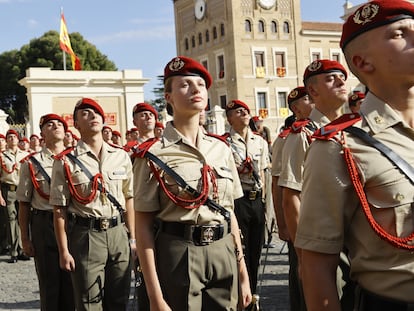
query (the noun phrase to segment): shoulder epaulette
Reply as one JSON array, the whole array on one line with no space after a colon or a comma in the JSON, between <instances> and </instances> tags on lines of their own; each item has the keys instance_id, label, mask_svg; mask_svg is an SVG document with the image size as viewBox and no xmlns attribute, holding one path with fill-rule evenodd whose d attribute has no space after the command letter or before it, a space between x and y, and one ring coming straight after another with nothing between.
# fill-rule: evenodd
<instances>
[{"instance_id":1,"label":"shoulder epaulette","mask_svg":"<svg viewBox=\"0 0 414 311\"><path fill-rule=\"evenodd\" d=\"M361 120L361 116L357 113L349 113L341 116L330 123L316 130L312 137L316 139L327 140L328 140L333 137L339 132L354 124L360 120Z\"/></svg>"},{"instance_id":2,"label":"shoulder epaulette","mask_svg":"<svg viewBox=\"0 0 414 311\"><path fill-rule=\"evenodd\" d=\"M138 143L138 141L130 141L126 143L122 148L126 151L128 152L132 150L132 148L136 146Z\"/></svg>"},{"instance_id":3,"label":"shoulder epaulette","mask_svg":"<svg viewBox=\"0 0 414 311\"><path fill-rule=\"evenodd\" d=\"M227 137L229 136L225 136L227 133L223 135L220 135L208 132L207 134L206 132L206 136L212 137L217 139L223 142L228 146L229 146L229 142L227 141Z\"/></svg>"},{"instance_id":4,"label":"shoulder epaulette","mask_svg":"<svg viewBox=\"0 0 414 311\"><path fill-rule=\"evenodd\" d=\"M298 120L296 121L292 124L290 132L293 133L300 133L305 126L306 128L311 121L310 119L301 119L303 120Z\"/></svg>"},{"instance_id":5,"label":"shoulder epaulette","mask_svg":"<svg viewBox=\"0 0 414 311\"><path fill-rule=\"evenodd\" d=\"M39 152L33 152L31 153L23 158L23 159L20 160L20 163L23 163L27 161L33 156Z\"/></svg>"},{"instance_id":6,"label":"shoulder epaulette","mask_svg":"<svg viewBox=\"0 0 414 311\"><path fill-rule=\"evenodd\" d=\"M58 160L62 160L65 155L66 157L66 155L74 150L74 147L69 147L60 153L54 156L54 159Z\"/></svg>"},{"instance_id":7,"label":"shoulder epaulette","mask_svg":"<svg viewBox=\"0 0 414 311\"><path fill-rule=\"evenodd\" d=\"M291 131L291 127L289 127L284 129L279 133L278 137L282 138L286 138L290 133Z\"/></svg>"},{"instance_id":8,"label":"shoulder epaulette","mask_svg":"<svg viewBox=\"0 0 414 311\"><path fill-rule=\"evenodd\" d=\"M138 147L132 155L131 157L136 158L144 158L145 153L149 150L152 145L154 145L158 140L159 142L159 138L155 137L154 138L150 138L144 142L140 144L139 145Z\"/></svg>"}]
</instances>

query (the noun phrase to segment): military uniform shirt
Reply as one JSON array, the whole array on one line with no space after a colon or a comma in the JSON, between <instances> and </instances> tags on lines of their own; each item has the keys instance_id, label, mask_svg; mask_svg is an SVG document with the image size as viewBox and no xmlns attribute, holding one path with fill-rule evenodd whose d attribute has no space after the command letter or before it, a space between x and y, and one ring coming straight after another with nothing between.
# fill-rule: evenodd
<instances>
[{"instance_id":1,"label":"military uniform shirt","mask_svg":"<svg viewBox=\"0 0 414 311\"><path fill-rule=\"evenodd\" d=\"M216 177L219 197L217 203L229 210L233 210L233 201L243 195L231 150L224 142L214 137L207 136L200 129L198 133L197 146L194 146L168 122L166 126L163 138L150 147L149 151L158 157L179 175L192 187L200 191L201 181L201 170L203 163L208 164L214 171ZM158 212L157 217L163 221L172 222L179 222L193 224L207 224L224 223L224 218L220 213L212 211L208 206L204 205L194 209L188 209L175 205L166 195L159 185L148 164L147 159L135 158L134 163L134 182L135 186L134 197L134 206L137 211L144 212ZM173 178L162 171L162 176L168 189L175 194L190 199L194 198L179 187ZM212 198L213 189L209 177L209 197Z\"/></svg>"},{"instance_id":2,"label":"military uniform shirt","mask_svg":"<svg viewBox=\"0 0 414 311\"><path fill-rule=\"evenodd\" d=\"M232 128L230 131L230 139L232 146L233 155L238 168L247 157L251 158L254 169L260 177L260 172L265 169L269 167L269 152L267 143L261 136L254 133L249 129L248 129L246 141L236 132ZM256 190L255 186L257 183L253 177L251 173L240 173L239 171L239 175L243 190L246 191ZM261 180L262 185L265 182Z\"/></svg>"},{"instance_id":3,"label":"military uniform shirt","mask_svg":"<svg viewBox=\"0 0 414 311\"><path fill-rule=\"evenodd\" d=\"M104 182L104 188L115 197L122 207L125 208L125 199L131 198L133 194L132 164L128 155L124 150L110 145L104 142L102 146L100 160L96 158L89 146L80 140L77 146L70 152L81 161L94 177L98 173L102 174ZM70 193L67 182L67 178L64 171L63 160L54 160L49 204L59 206L69 206L69 212L72 212L81 217L111 217L119 215L117 208L109 200L106 196L98 191L96 196L93 201L85 205L75 200ZM72 162L66 155L64 158L70 169L72 181L78 193L84 196L90 196L92 182L79 166Z\"/></svg>"},{"instance_id":4,"label":"military uniform shirt","mask_svg":"<svg viewBox=\"0 0 414 311\"><path fill-rule=\"evenodd\" d=\"M282 153L284 144L286 140L286 138L278 136L275 140L272 146L272 162L271 175L274 176L278 177L280 175L282 164Z\"/></svg>"},{"instance_id":5,"label":"military uniform shirt","mask_svg":"<svg viewBox=\"0 0 414 311\"><path fill-rule=\"evenodd\" d=\"M317 140L312 143L308 151L305 164L301 211L295 245L300 248L327 254L338 254L344 246L348 249L351 266L351 278L359 283L365 289L379 295L413 303L414 269L414 252L396 248L376 235L367 220L349 177L341 146L334 140L327 141ZM345 143L351 150L352 155L355 160L364 189L374 217L386 231L400 237L409 235L413 230L414 185L383 155L373 147L367 146L364 142L350 134L345 133ZM412 166L414 165L414 132L393 109L369 92L361 108L362 120L355 124L371 134L398 154Z\"/></svg>"},{"instance_id":6,"label":"military uniform shirt","mask_svg":"<svg viewBox=\"0 0 414 311\"><path fill-rule=\"evenodd\" d=\"M31 162L33 167L36 179L39 185L41 191L46 194L50 194L50 185L34 163L33 164L29 158L21 164L20 179L16 194L17 200L19 201L31 203L32 207L39 210L46 210L53 211L53 207L49 203L49 201L41 196L36 190L33 185L29 168L28 162ZM41 151L33 155L41 165L48 175L51 177L54 158L53 159L54 154L48 149L44 146Z\"/></svg>"},{"instance_id":7,"label":"military uniform shirt","mask_svg":"<svg viewBox=\"0 0 414 311\"><path fill-rule=\"evenodd\" d=\"M309 147L308 135L312 135L312 131L305 127L304 127L300 133L291 132L286 139L282 153L282 166L279 178L278 185L284 187L295 190L300 192L302 190L303 170L303 164L306 152ZM309 117L312 121L313 125L318 128L329 123L329 119L316 109L313 109Z\"/></svg>"},{"instance_id":8,"label":"military uniform shirt","mask_svg":"<svg viewBox=\"0 0 414 311\"><path fill-rule=\"evenodd\" d=\"M13 166L16 165L16 169L14 169L12 173L7 173L1 166L0 177L0 182L8 184L17 186L19 182L20 161L30 153L17 149L15 155L9 148L0 153L1 163L2 167L4 165L8 171L12 170Z\"/></svg>"}]
</instances>

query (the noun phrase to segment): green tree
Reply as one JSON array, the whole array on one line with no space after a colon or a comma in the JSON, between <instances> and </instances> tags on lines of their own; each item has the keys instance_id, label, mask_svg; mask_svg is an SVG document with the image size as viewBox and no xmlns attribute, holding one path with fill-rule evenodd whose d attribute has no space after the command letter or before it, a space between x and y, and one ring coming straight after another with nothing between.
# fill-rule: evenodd
<instances>
[{"instance_id":1,"label":"green tree","mask_svg":"<svg viewBox=\"0 0 414 311\"><path fill-rule=\"evenodd\" d=\"M32 67L49 67L55 70L63 70L63 52L60 48L59 43L59 33L55 31L49 31L39 38L32 39L29 43L23 46L18 50L8 51L0 54L0 109L3 109L9 116L8 122L12 124L15 123L25 123L28 115L28 105L26 95L26 89L18 84L19 80L25 77L27 68ZM77 56L80 58L83 70L106 71L112 71L117 70L115 64L111 61L106 56L99 52L95 46L87 41L78 33L72 33L70 36L71 45ZM72 70L71 65L70 57L67 55L67 70Z\"/></svg>"},{"instance_id":2,"label":"green tree","mask_svg":"<svg viewBox=\"0 0 414 311\"><path fill-rule=\"evenodd\" d=\"M156 98L152 101L152 105L156 107L157 111L162 112L165 108L166 110L166 103L164 97L164 86L163 79L164 81L164 76L160 75L156 77L159 83L159 87L154 88L152 92L155 94ZM160 121L162 121L162 116L163 115L159 114Z\"/></svg>"}]
</instances>

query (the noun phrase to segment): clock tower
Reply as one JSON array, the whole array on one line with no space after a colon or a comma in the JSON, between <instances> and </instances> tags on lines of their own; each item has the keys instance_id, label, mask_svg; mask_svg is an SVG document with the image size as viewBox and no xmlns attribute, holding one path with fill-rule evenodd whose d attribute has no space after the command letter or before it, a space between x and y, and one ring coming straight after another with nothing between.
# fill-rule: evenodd
<instances>
[{"instance_id":1,"label":"clock tower","mask_svg":"<svg viewBox=\"0 0 414 311\"><path fill-rule=\"evenodd\" d=\"M334 52L339 61L344 64L339 45L341 24L329 23L302 23L300 11L300 0L174 0L174 7L177 54L194 58L204 65L213 76L213 84L209 91L209 101L210 109L216 106L224 107L230 99L240 99L249 105L252 115L261 115L265 120L265 125L271 128L273 133L283 124L284 118L290 114L287 104L287 95L291 89L304 84L302 76L306 66L316 58L333 58Z\"/></svg>"}]
</instances>

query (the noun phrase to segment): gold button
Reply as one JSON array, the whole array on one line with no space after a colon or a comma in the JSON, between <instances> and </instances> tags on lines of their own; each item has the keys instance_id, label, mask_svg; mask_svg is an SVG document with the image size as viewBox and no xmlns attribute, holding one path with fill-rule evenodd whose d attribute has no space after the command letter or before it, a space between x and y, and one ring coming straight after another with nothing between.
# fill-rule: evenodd
<instances>
[{"instance_id":1,"label":"gold button","mask_svg":"<svg viewBox=\"0 0 414 311\"><path fill-rule=\"evenodd\" d=\"M380 124L384 122L383 118L380 116L376 116L374 119L377 124Z\"/></svg>"},{"instance_id":2,"label":"gold button","mask_svg":"<svg viewBox=\"0 0 414 311\"><path fill-rule=\"evenodd\" d=\"M395 196L395 199L399 201L401 201L405 198L403 194L399 193L398 192Z\"/></svg>"}]
</instances>

